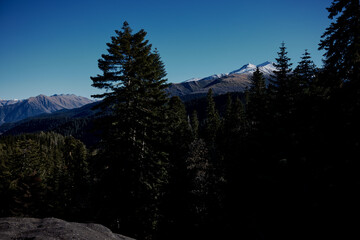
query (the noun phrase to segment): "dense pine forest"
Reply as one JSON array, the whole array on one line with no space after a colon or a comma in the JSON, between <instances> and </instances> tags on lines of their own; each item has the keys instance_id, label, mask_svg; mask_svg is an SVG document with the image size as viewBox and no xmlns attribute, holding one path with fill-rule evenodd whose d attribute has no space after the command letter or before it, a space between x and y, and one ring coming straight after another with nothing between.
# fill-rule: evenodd
<instances>
[{"instance_id":1,"label":"dense pine forest","mask_svg":"<svg viewBox=\"0 0 360 240\"><path fill-rule=\"evenodd\" d=\"M102 74L91 77L93 87L104 90L103 94L93 95L102 100L96 109L107 113L99 117L70 124L62 133L53 128L51 132L42 132L0 137L0 216L59 217L67 220L102 223L116 232L139 239L358 239L360 234L358 230L360 210L360 26L360 5L358 0L334 0L328 11L332 22L320 39L319 49L325 51L323 68L314 65L309 52L305 49L300 62L293 68L284 41L279 47L275 64L277 69L268 81L258 69L252 76L252 86L246 92L215 96L210 89L206 98L183 103L178 97L168 97L164 90L167 86L165 66L158 51L147 41L144 29L134 33L126 21L111 39L107 51L97 62ZM86 144L70 135L86 136L81 131L93 133L91 144Z\"/></svg>"}]
</instances>

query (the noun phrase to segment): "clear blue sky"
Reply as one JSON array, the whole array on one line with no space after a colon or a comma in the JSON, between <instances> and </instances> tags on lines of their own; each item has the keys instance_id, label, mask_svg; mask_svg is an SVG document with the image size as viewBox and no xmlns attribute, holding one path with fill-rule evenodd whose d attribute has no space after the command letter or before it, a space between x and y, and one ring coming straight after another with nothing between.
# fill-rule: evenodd
<instances>
[{"instance_id":1,"label":"clear blue sky","mask_svg":"<svg viewBox=\"0 0 360 240\"><path fill-rule=\"evenodd\" d=\"M166 68L168 82L179 82L195 77L203 77L218 73L225 73L236 69L247 63L258 64L268 60L274 61L281 42L285 42L292 62L296 65L305 49L309 50L316 64L321 66L322 53L317 50L321 35L329 25L326 8L331 5L332 0L304 0L300 1L278 0L259 0L255 1L229 0L214 1L208 0L183 0L179 1L163 0L0 0L0 99L21 99L40 94L49 95L63 93L71 93L87 97L99 91L91 86L90 76L98 75L97 61L106 50L106 44L114 34L114 30L121 28L122 24L126 19L134 30L144 29L148 34L149 41L158 49Z\"/></svg>"}]
</instances>

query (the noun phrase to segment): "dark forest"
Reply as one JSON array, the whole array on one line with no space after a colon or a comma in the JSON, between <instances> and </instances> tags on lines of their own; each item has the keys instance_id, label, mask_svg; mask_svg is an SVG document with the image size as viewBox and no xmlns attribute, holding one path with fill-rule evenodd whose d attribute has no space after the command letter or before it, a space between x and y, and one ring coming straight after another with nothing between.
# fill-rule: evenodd
<instances>
[{"instance_id":1,"label":"dark forest","mask_svg":"<svg viewBox=\"0 0 360 240\"><path fill-rule=\"evenodd\" d=\"M35 133L23 133L20 128L15 134L0 137L0 216L56 217L71 221L94 222L103 224L115 232L139 239L359 239L360 188L360 5L358 0L335 0L329 8L329 18L333 20L320 39L319 50L325 50L323 67L315 66L309 52L305 49L300 62L293 68L284 42L280 45L275 64L276 70L269 80L258 70L253 73L251 86L246 92L215 96L210 89L207 97L184 102L179 97L170 97L164 92L167 86L166 71L159 52L147 41L144 29L134 33L126 21L107 45L107 52L97 61L102 74L91 77L92 86L105 92L94 96L102 101L96 108L96 116L73 120L60 127L47 128Z\"/></svg>"}]
</instances>

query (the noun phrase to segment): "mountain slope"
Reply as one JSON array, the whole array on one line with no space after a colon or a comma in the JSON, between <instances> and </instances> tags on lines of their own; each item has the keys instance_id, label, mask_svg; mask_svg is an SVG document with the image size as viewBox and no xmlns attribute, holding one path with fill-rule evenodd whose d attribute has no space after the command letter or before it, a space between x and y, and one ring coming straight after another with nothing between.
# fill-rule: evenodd
<instances>
[{"instance_id":1,"label":"mountain slope","mask_svg":"<svg viewBox=\"0 0 360 240\"><path fill-rule=\"evenodd\" d=\"M51 113L60 110L65 109L69 109L78 108L93 101L87 98L74 95L54 95L49 97L44 95L40 95L36 97L32 97L28 99L18 101L15 103L5 105L0 107L0 125L4 123L16 122L24 119L46 113Z\"/></svg>"},{"instance_id":2,"label":"mountain slope","mask_svg":"<svg viewBox=\"0 0 360 240\"><path fill-rule=\"evenodd\" d=\"M93 128L94 122L97 118L103 117L108 113L102 113L99 108L95 108L100 102L94 102L78 108L70 109L63 109L49 114L47 113L27 118L18 122L6 123L0 125L0 135L17 135L26 133L47 132L51 131L66 136L72 136L80 140L88 146L93 146L99 141L96 129Z\"/></svg>"},{"instance_id":3,"label":"mountain slope","mask_svg":"<svg viewBox=\"0 0 360 240\"><path fill-rule=\"evenodd\" d=\"M18 102L18 100L4 100L0 99L0 107L13 104Z\"/></svg>"},{"instance_id":4,"label":"mountain slope","mask_svg":"<svg viewBox=\"0 0 360 240\"><path fill-rule=\"evenodd\" d=\"M168 87L167 92L172 96L178 96L185 100L189 100L200 97L204 96L208 91L211 87L215 95L224 94L228 92L242 92L249 88L251 83L251 77L253 73L256 69L258 67L260 71L264 74L265 78L269 79L274 70L276 69L273 63L268 61L258 65L254 65L250 63L245 65L240 68L229 73L221 74L216 74L208 77L202 78L195 78L176 84L172 84Z\"/></svg>"}]
</instances>

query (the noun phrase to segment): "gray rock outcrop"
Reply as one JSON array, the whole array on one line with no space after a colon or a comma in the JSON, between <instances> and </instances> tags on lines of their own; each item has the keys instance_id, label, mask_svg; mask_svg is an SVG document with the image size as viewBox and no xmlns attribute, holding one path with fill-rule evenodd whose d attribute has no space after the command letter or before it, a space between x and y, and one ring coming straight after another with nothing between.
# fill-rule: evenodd
<instances>
[{"instance_id":1,"label":"gray rock outcrop","mask_svg":"<svg viewBox=\"0 0 360 240\"><path fill-rule=\"evenodd\" d=\"M75 240L134 240L134 239L113 233L107 228L99 224L67 222L59 219L53 218L35 219L37 218L0 218L0 239L3 240L66 240L70 239Z\"/></svg>"}]
</instances>

